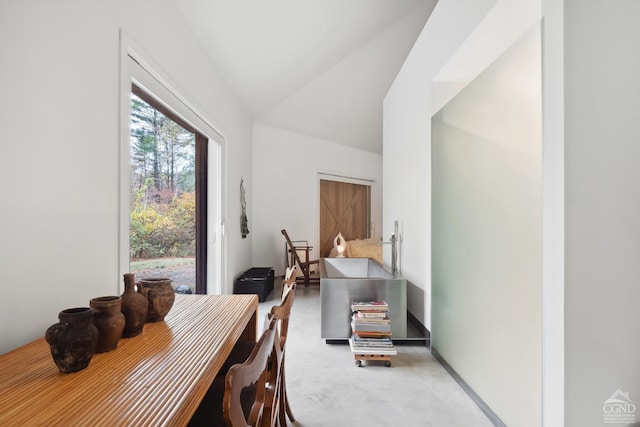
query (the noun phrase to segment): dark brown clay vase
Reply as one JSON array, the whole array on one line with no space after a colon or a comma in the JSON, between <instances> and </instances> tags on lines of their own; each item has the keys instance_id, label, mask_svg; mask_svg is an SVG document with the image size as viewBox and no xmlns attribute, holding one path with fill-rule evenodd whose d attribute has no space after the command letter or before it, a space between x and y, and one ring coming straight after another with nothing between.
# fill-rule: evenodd
<instances>
[{"instance_id":1,"label":"dark brown clay vase","mask_svg":"<svg viewBox=\"0 0 640 427\"><path fill-rule=\"evenodd\" d=\"M122 302L121 310L125 318L125 325L122 336L124 338L137 336L142 332L146 319L148 308L148 301L146 297L136 290L135 275L132 273L125 273L124 280L125 289L121 296Z\"/></svg>"},{"instance_id":2,"label":"dark brown clay vase","mask_svg":"<svg viewBox=\"0 0 640 427\"><path fill-rule=\"evenodd\" d=\"M149 303L146 320L148 322L162 321L169 312L172 307L175 300L175 292L173 288L171 279L167 278L143 278L138 283L141 293L147 297Z\"/></svg>"},{"instance_id":3,"label":"dark brown clay vase","mask_svg":"<svg viewBox=\"0 0 640 427\"><path fill-rule=\"evenodd\" d=\"M65 373L69 373L79 371L87 367L94 354L98 339L99 334L97 329L93 323L93 309L86 307L80 308L72 308L61 311L58 316L60 322L49 327L46 332L45 337L50 346L52 357L60 372Z\"/></svg>"},{"instance_id":4,"label":"dark brown clay vase","mask_svg":"<svg viewBox=\"0 0 640 427\"><path fill-rule=\"evenodd\" d=\"M122 300L120 296L104 296L91 299L90 304L94 311L94 316L93 321L98 330L99 334L98 343L96 347L96 353L101 353L110 351L116 349L123 332L125 325L125 318L121 310Z\"/></svg>"}]
</instances>

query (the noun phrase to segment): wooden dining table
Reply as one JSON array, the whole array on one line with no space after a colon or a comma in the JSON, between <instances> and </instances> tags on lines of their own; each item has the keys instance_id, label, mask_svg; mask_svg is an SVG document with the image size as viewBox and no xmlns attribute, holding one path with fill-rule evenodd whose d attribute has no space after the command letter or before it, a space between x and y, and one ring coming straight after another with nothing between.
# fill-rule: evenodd
<instances>
[{"instance_id":1,"label":"wooden dining table","mask_svg":"<svg viewBox=\"0 0 640 427\"><path fill-rule=\"evenodd\" d=\"M52 358L48 343L42 338L0 356L0 426L179 426L187 424L237 341L257 341L258 295L184 295L178 294L171 310L164 321L145 324L143 332L135 337L121 339L116 350L94 355L88 367L78 372L67 374L60 373Z\"/></svg>"}]
</instances>

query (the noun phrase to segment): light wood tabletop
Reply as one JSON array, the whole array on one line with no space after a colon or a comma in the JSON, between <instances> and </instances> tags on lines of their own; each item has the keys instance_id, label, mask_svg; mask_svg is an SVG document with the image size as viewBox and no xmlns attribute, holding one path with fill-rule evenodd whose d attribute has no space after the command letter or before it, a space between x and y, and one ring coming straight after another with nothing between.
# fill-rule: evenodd
<instances>
[{"instance_id":1,"label":"light wood tabletop","mask_svg":"<svg viewBox=\"0 0 640 427\"><path fill-rule=\"evenodd\" d=\"M177 295L174 305L164 322L146 323L142 333L135 337L121 339L116 350L94 355L88 367L76 373L61 374L53 361L48 343L43 338L0 356L0 426L178 426L187 424L237 340L255 341L257 336L257 321L258 299L257 295Z\"/></svg>"}]
</instances>

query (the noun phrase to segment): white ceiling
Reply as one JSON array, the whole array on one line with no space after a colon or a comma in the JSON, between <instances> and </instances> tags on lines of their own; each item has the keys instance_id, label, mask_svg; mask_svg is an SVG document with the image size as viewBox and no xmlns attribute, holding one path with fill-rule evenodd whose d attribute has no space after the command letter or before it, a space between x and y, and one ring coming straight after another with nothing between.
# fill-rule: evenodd
<instances>
[{"instance_id":1,"label":"white ceiling","mask_svg":"<svg viewBox=\"0 0 640 427\"><path fill-rule=\"evenodd\" d=\"M435 5L435 0L174 0L216 66L257 122L373 152L382 153L382 101Z\"/></svg>"}]
</instances>

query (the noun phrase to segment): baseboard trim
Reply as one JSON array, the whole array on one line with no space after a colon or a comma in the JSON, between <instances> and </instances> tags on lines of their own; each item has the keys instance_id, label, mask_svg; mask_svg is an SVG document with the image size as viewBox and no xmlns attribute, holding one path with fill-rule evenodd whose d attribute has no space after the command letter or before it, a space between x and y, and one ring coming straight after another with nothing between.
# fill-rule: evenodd
<instances>
[{"instance_id":1,"label":"baseboard trim","mask_svg":"<svg viewBox=\"0 0 640 427\"><path fill-rule=\"evenodd\" d=\"M493 424L497 427L506 427L506 425L477 394L458 374L447 362L437 350L433 347L431 347L431 352L434 357L445 369L462 388L466 392Z\"/></svg>"},{"instance_id":2,"label":"baseboard trim","mask_svg":"<svg viewBox=\"0 0 640 427\"><path fill-rule=\"evenodd\" d=\"M407 311L407 321L418 331L421 342L424 342L424 345L428 347L430 346L430 332L411 312Z\"/></svg>"}]
</instances>

